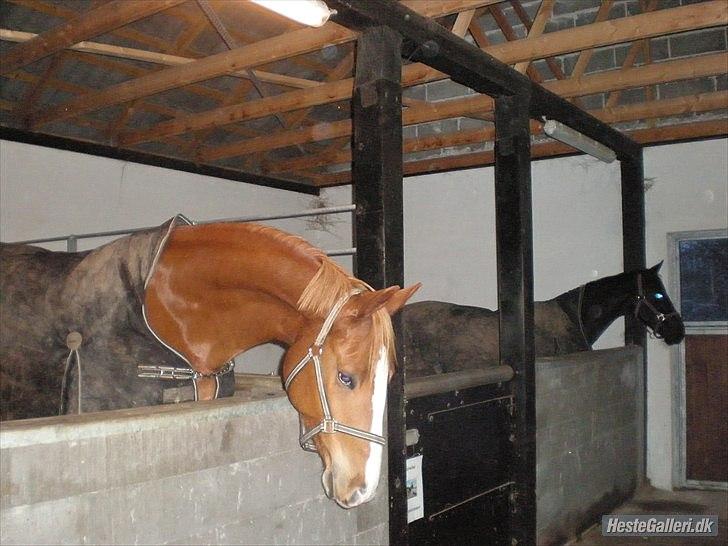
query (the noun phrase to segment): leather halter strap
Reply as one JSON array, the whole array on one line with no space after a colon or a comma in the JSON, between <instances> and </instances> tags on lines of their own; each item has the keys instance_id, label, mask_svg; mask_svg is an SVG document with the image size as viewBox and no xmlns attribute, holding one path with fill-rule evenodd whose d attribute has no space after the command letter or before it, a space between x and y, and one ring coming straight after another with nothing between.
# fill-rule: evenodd
<instances>
[{"instance_id":1,"label":"leather halter strap","mask_svg":"<svg viewBox=\"0 0 728 546\"><path fill-rule=\"evenodd\" d=\"M652 330L652 335L659 339L663 337L659 332L658 329L668 318L679 314L677 311L673 311L666 314L660 312L647 298L644 293L642 278L642 273L637 273L637 300L634 311L634 316L649 328ZM655 314L656 323L653 327L639 316L640 310L643 305Z\"/></svg>"},{"instance_id":2,"label":"leather halter strap","mask_svg":"<svg viewBox=\"0 0 728 546\"><path fill-rule=\"evenodd\" d=\"M314 436L320 433L330 434L338 432L352 436L371 442L383 445L387 442L384 437L370 432L345 425L333 418L325 389L321 362L320 358L323 352L323 346L335 320L343 307L353 294L359 292L354 292L339 299L328 314L314 342L308 349L306 353L293 369L284 382L286 392L294 380L310 361L313 365L319 398L322 407L323 417L319 424L308 430L304 427L303 418L299 415L300 434L299 443L304 450L316 452L317 448L312 440Z\"/></svg>"}]
</instances>

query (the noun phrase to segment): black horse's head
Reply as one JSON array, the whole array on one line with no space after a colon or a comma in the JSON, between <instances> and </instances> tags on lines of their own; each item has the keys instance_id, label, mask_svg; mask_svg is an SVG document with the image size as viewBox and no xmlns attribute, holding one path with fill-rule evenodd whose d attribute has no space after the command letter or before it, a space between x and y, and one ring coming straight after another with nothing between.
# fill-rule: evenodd
<instances>
[{"instance_id":1,"label":"black horse's head","mask_svg":"<svg viewBox=\"0 0 728 546\"><path fill-rule=\"evenodd\" d=\"M669 345L678 344L684 337L685 331L683 321L673 305L658 274L662 261L652 268L637 272L637 297L634 314L655 336L662 339Z\"/></svg>"}]
</instances>

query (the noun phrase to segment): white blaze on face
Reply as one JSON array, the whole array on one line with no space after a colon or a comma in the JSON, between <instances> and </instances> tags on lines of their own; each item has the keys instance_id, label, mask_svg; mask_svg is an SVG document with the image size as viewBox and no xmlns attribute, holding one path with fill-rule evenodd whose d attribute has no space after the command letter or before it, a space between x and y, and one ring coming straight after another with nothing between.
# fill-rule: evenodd
<instances>
[{"instance_id":1,"label":"white blaze on face","mask_svg":"<svg viewBox=\"0 0 728 546\"><path fill-rule=\"evenodd\" d=\"M386 347L382 347L375 367L373 383L372 406L372 420L370 428L370 432L379 436L383 436L384 411L386 403L389 368L388 353ZM370 441L369 446L370 451L365 468L365 488L361 502L366 502L372 498L378 485L382 458L383 446Z\"/></svg>"}]
</instances>

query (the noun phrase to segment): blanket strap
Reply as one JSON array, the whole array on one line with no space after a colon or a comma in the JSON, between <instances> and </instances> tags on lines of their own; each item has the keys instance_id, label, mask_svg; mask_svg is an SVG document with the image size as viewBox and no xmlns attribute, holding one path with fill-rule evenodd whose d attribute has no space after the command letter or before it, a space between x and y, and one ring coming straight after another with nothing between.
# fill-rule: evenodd
<instances>
[{"instance_id":1,"label":"blanket strap","mask_svg":"<svg viewBox=\"0 0 728 546\"><path fill-rule=\"evenodd\" d=\"M68 392L70 388L70 373L71 363L75 356L78 378L77 401L77 410L78 414L82 414L82 379L81 362L79 350L83 340L82 336L78 331L73 331L68 334L66 338L66 344L70 352L67 358L63 377L59 415L66 414L66 407Z\"/></svg>"}]
</instances>

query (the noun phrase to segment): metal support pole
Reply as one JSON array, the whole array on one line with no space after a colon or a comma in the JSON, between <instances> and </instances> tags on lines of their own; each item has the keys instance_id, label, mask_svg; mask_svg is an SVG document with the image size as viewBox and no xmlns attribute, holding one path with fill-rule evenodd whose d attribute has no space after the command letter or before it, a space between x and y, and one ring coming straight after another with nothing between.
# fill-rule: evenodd
<instances>
[{"instance_id":1,"label":"metal support pole","mask_svg":"<svg viewBox=\"0 0 728 546\"><path fill-rule=\"evenodd\" d=\"M353 133L353 155L352 172L354 201L357 207L354 221L355 243L357 248L356 275L376 289L394 285L402 285L404 280L403 260L402 144L401 87L401 36L387 27L371 27L362 33L357 43L355 87L352 105ZM405 474L406 461L404 399L404 365L400 364L390 384L388 402L389 523L390 545L407 544L407 520ZM394 318L399 355L403 355L398 321Z\"/></svg>"},{"instance_id":2,"label":"metal support pole","mask_svg":"<svg viewBox=\"0 0 728 546\"><path fill-rule=\"evenodd\" d=\"M645 203L643 154L641 148L638 154L628 158L622 158L621 167L622 228L623 232L623 264L625 272L646 267ZM625 325L625 345L633 344L641 346L643 355L642 395L642 466L641 470L643 480L646 475L647 431L647 378L647 359L646 332L644 328L635 317L627 315Z\"/></svg>"},{"instance_id":3,"label":"metal support pole","mask_svg":"<svg viewBox=\"0 0 728 546\"><path fill-rule=\"evenodd\" d=\"M621 164L622 219L623 241L623 265L625 271L646 268L645 229L645 210L643 156L641 151L637 155L631 158L622 159ZM645 331L636 318L629 316L626 323L625 338L626 344L637 344L645 347Z\"/></svg>"},{"instance_id":4,"label":"metal support pole","mask_svg":"<svg viewBox=\"0 0 728 546\"><path fill-rule=\"evenodd\" d=\"M529 95L514 95L495 98L495 120L496 132L495 155L495 186L499 305L500 313L500 364L513 367L514 377L510 384L514 402L511 431L512 445L512 478L514 482L511 506L510 536L513 545L530 545L536 543L536 514L535 491L536 486L535 441L536 424L535 407L535 362L534 337L531 174L530 162Z\"/></svg>"}]
</instances>

